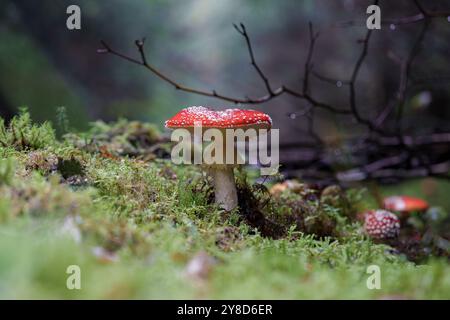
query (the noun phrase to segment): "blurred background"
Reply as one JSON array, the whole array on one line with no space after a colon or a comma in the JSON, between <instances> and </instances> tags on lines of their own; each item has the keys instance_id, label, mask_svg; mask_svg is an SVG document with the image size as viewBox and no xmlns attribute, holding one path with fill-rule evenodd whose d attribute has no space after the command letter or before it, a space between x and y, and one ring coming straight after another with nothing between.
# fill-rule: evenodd
<instances>
[{"instance_id":1,"label":"blurred background","mask_svg":"<svg viewBox=\"0 0 450 320\"><path fill-rule=\"evenodd\" d=\"M269 78L274 88L282 84L301 89L305 61L309 43L309 21L320 33L312 61L315 71L339 81L326 82L311 77L311 92L317 99L348 110L348 88L340 82L348 80L361 49L359 41L366 33L366 8L373 2L364 0L314 1L225 0L209 1L201 0L171 1L151 0L107 1L71 0L49 1L1 0L0 5L0 115L8 120L23 106L27 106L36 121L56 121L59 107L65 106L71 130L85 130L90 121L100 119L111 121L123 117L154 123L162 129L164 121L182 108L191 105L209 105L219 108L231 107L230 103L178 91L143 68L110 55L97 54L102 39L115 49L128 55L139 58L134 41L145 36L147 57L152 65L182 84L238 97L257 97L266 94L264 85L250 64L245 40L233 27L233 23L244 23L251 38L257 62ZM444 17L433 21L413 64L414 81L408 89L405 107L405 130L421 134L450 131L450 86L450 43L450 19ZM400 61L408 56L422 27L419 22L397 26L383 24L382 29L374 31L369 53L358 77L357 93L358 109L367 119L373 118L395 96L400 80ZM253 108L264 110L272 116L275 128L280 128L281 142L288 144L307 140L314 143L316 139L305 133L307 119L298 115L309 106L307 102L293 97L283 96ZM338 141L350 133L357 135L366 129L357 125L352 117L340 117L318 109L315 113L314 131L325 141ZM420 13L412 0L381 1L382 21ZM71 31L66 28L66 8L72 4L80 5L82 29ZM448 0L423 3L432 12L450 10ZM298 162L298 152L286 149L281 156L281 162ZM341 22L354 21L349 25Z\"/></svg>"}]
</instances>

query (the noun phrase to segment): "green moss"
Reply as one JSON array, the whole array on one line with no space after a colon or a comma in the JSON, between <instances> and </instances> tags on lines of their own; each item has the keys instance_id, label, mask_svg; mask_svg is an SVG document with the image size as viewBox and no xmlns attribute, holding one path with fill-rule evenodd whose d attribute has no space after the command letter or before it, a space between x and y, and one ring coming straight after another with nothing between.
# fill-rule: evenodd
<instances>
[{"instance_id":1,"label":"green moss","mask_svg":"<svg viewBox=\"0 0 450 320\"><path fill-rule=\"evenodd\" d=\"M15 159L11 157L3 159L0 160L0 185L4 184L9 185L12 183L14 177L15 167L14 165Z\"/></svg>"},{"instance_id":2,"label":"green moss","mask_svg":"<svg viewBox=\"0 0 450 320\"><path fill-rule=\"evenodd\" d=\"M33 124L31 120L30 115L26 109L22 109L20 115L14 117L6 127L4 121L4 120L0 118L0 144L4 147L12 147L18 150L32 150L44 148L52 145L56 142L54 130L50 124L46 122L41 125Z\"/></svg>"},{"instance_id":3,"label":"green moss","mask_svg":"<svg viewBox=\"0 0 450 320\"><path fill-rule=\"evenodd\" d=\"M36 126L25 112L12 123L24 133L24 144L20 135L13 136L11 125L5 127L0 153L3 158L0 162L0 264L1 298L298 298L352 298L367 299L397 296L408 298L450 298L450 267L445 257L425 260L421 266L414 264L387 245L375 244L363 235L356 215L364 198L361 190L344 191L334 187L324 191L305 186L299 193L288 190L276 196L270 194L264 185L255 184L245 169L237 172L240 209L226 215L214 204L211 182L197 166L176 166L160 156L145 158L161 140L160 134L144 124L122 121L116 124L96 123L91 131L85 134L70 134L62 141L55 140L51 125ZM199 251L215 258L215 263L200 276L189 275L186 268ZM68 265L79 265L82 273L82 290L68 290L66 286ZM368 290L366 268L372 264L380 265L382 273L382 289ZM436 228L447 224L447 212L441 210ZM121 152L124 146L132 147L135 153Z\"/></svg>"}]
</instances>

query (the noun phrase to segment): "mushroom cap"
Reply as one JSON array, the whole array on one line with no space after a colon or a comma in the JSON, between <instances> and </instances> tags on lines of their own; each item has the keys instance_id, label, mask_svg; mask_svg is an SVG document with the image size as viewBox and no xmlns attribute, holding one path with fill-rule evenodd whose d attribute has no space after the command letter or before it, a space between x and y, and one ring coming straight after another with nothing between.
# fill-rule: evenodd
<instances>
[{"instance_id":1,"label":"mushroom cap","mask_svg":"<svg viewBox=\"0 0 450 320\"><path fill-rule=\"evenodd\" d=\"M256 128L254 129L264 128L268 129L271 128L272 121L269 115L259 111L253 110L237 109L237 108L218 111L213 110L207 107L198 106L194 106L183 109L164 123L167 128L190 128L194 127L196 122L200 122L203 128L216 128L220 129L235 128Z\"/></svg>"},{"instance_id":2,"label":"mushroom cap","mask_svg":"<svg viewBox=\"0 0 450 320\"><path fill-rule=\"evenodd\" d=\"M402 212L406 212L423 211L429 208L429 204L425 200L408 196L390 196L383 199L383 205L385 209L395 211Z\"/></svg>"},{"instance_id":3,"label":"mushroom cap","mask_svg":"<svg viewBox=\"0 0 450 320\"><path fill-rule=\"evenodd\" d=\"M364 229L367 234L371 237L375 239L390 239L395 238L399 235L400 229L400 221L398 217L394 214L388 211L379 209L380 210L373 210L369 211L365 214Z\"/></svg>"}]
</instances>

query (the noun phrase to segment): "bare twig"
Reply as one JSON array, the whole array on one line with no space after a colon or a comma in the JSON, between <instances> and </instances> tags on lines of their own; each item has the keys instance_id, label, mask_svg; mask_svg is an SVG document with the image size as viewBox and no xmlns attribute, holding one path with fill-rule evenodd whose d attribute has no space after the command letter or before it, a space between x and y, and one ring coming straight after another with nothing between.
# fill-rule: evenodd
<instances>
[{"instance_id":1,"label":"bare twig","mask_svg":"<svg viewBox=\"0 0 450 320\"><path fill-rule=\"evenodd\" d=\"M411 72L411 70L414 60L417 56L419 52L427 31L428 31L430 24L430 20L426 19L424 23L422 28L411 50L408 58L406 61L406 65L404 68L403 82L403 87L399 87L398 100L399 100L398 111L396 118L396 124L398 128L400 134L401 134L402 128L401 119L402 121L404 107L405 103L405 94Z\"/></svg>"},{"instance_id":2,"label":"bare twig","mask_svg":"<svg viewBox=\"0 0 450 320\"><path fill-rule=\"evenodd\" d=\"M311 74L318 79L324 82L326 82L335 85L339 87L343 85L349 85L350 83L350 81L348 80L338 79L327 76L322 75L316 71L315 70L311 70Z\"/></svg>"},{"instance_id":3,"label":"bare twig","mask_svg":"<svg viewBox=\"0 0 450 320\"><path fill-rule=\"evenodd\" d=\"M308 103L307 107L301 111L292 113L297 117L303 117L307 122L306 128L302 129L312 140L308 142L285 143L280 146L282 150L298 150L299 157L284 162L286 169L302 169L301 177L327 183L344 183L372 179L403 179L415 177L431 176L442 179L449 179L450 162L445 159L450 158L450 133L442 132L431 132L427 135L405 134L403 127L404 110L408 93L412 86L420 83L420 79L412 77L412 69L426 35L433 19L450 16L450 12L433 12L426 10L418 0L413 1L419 13L409 16L392 19L383 19L383 24L398 25L423 22L422 28L406 58L393 57L400 67L398 87L396 93L373 119L364 114L358 105L356 92L360 73L369 53L369 46L373 31L369 29L361 41L362 48L354 64L349 79L336 79L319 73L313 69L314 48L320 32L314 32L313 24L309 22L309 43L304 64L302 87L298 90L284 85L274 88L268 76L258 64L256 60L250 37L244 24L233 25L237 32L244 37L252 66L265 86L266 94L256 98L245 97L239 98L218 93L215 89L211 91L193 88L179 83L156 68L148 62L144 47L146 39L138 40L135 43L139 54L137 59L112 49L104 40L98 53L107 53L143 67L178 90L199 95L210 97L238 104L261 104L285 95L291 96ZM358 133L332 141L321 138L314 129L316 109L323 109L333 114L352 117L360 125L368 129L364 134ZM311 76L321 81L339 86L345 85L349 91L348 109L343 109L319 100L313 96L311 88ZM336 163L342 165L339 154L350 160L351 169L335 172ZM397 114L393 117L396 125L394 132L387 132L386 121L397 107ZM343 26L356 25L354 21Z\"/></svg>"},{"instance_id":4,"label":"bare twig","mask_svg":"<svg viewBox=\"0 0 450 320\"><path fill-rule=\"evenodd\" d=\"M284 94L287 94L307 101L316 107L323 109L336 114L345 115L352 113L348 110L344 110L336 108L326 103L318 101L309 95L297 91L284 85L283 85L276 89L271 88L267 78L255 61L250 41L247 42L252 64L258 72L266 84L268 94L257 98L238 98L220 94L216 90L208 91L193 88L180 84L171 78L167 76L148 63L146 57L143 40L137 40L135 43L140 54L141 60L136 59L119 52L111 48L103 39L101 42L103 48L99 49L98 52L104 54L104 53L111 54L130 62L144 67L164 81L170 84L178 90L199 95L215 98L237 104L262 104ZM245 27L242 28L237 30L248 39Z\"/></svg>"},{"instance_id":5,"label":"bare twig","mask_svg":"<svg viewBox=\"0 0 450 320\"><path fill-rule=\"evenodd\" d=\"M263 81L267 90L269 96L274 96L274 93L272 89L268 78L267 77L256 62L254 55L252 46L251 41L247 32L244 24L240 22L240 26L239 28L236 24L232 24L237 31L239 33L244 37L246 42L250 58L251 64L255 69L260 77Z\"/></svg>"},{"instance_id":6,"label":"bare twig","mask_svg":"<svg viewBox=\"0 0 450 320\"><path fill-rule=\"evenodd\" d=\"M312 60L315 43L319 35L319 33L314 34L313 26L311 22L309 22L309 36L310 40L309 47L306 60L305 61L304 71L303 84L303 94L307 96L309 89L309 76L313 66L312 65L311 60Z\"/></svg>"},{"instance_id":7,"label":"bare twig","mask_svg":"<svg viewBox=\"0 0 450 320\"><path fill-rule=\"evenodd\" d=\"M420 13L408 16L393 18L383 18L380 25L389 26L399 26L416 23L424 20L428 18L431 19L447 19L450 15L450 11L425 11L423 7L415 1L415 5L419 8ZM350 20L348 21L343 21L333 24L332 27L343 27L366 26L366 20Z\"/></svg>"}]
</instances>

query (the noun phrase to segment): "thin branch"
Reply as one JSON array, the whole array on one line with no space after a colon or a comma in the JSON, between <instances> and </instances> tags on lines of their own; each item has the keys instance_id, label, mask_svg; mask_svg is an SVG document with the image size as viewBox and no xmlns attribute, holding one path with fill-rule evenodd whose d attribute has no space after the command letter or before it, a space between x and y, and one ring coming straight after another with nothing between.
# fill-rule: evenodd
<instances>
[{"instance_id":1,"label":"thin branch","mask_svg":"<svg viewBox=\"0 0 450 320\"><path fill-rule=\"evenodd\" d=\"M372 124L370 121L363 119L359 112L357 108L356 99L355 85L361 67L367 55L369 45L369 41L373 30L369 29L366 34L364 40L362 40L363 48L355 65L350 79L349 86L350 93L349 97L350 101L350 108L352 111L353 115L358 122L365 124L372 130Z\"/></svg>"},{"instance_id":2,"label":"thin branch","mask_svg":"<svg viewBox=\"0 0 450 320\"><path fill-rule=\"evenodd\" d=\"M251 64L255 69L260 77L262 79L269 94L269 96L274 96L274 93L272 89L268 78L264 73L256 62L254 55L250 38L243 23L240 23L240 28L235 24L233 24L234 28L236 29L238 33L242 35L245 39L247 46L251 62Z\"/></svg>"},{"instance_id":3,"label":"thin branch","mask_svg":"<svg viewBox=\"0 0 450 320\"><path fill-rule=\"evenodd\" d=\"M406 59L396 59L400 66L400 74L398 88L393 99L388 103L374 119L367 118L358 107L356 93L357 83L363 65L368 55L372 30L368 30L361 42L362 48L352 69L350 79L334 79L328 76L324 76L313 70L314 47L319 33L315 33L312 24L309 22L309 45L304 64L302 88L297 89L282 85L277 88L272 88L270 80L257 63L248 32L243 24L233 26L245 38L251 64L263 82L267 92L262 96L255 98L238 98L218 93L214 90L201 90L182 85L160 71L148 62L144 49L145 39L135 41L140 58L128 56L113 49L103 41L99 53L109 53L134 64L142 66L159 78L181 91L214 98L238 104L259 104L270 101L286 94L309 103L307 108L293 114L306 118L307 124L303 129L312 140L308 142L302 142L280 145L281 149L295 149L299 154L301 159L294 159L284 162L287 168L302 168L302 177L315 179L329 183L358 181L368 179L384 179L388 178L401 179L420 176L430 176L442 179L449 179L450 163L441 161L450 157L450 133L433 133L423 136L407 135L403 132L402 123L405 102L411 82L415 84L411 74L414 62L419 52L430 23L433 18L450 16L450 13L427 12L421 5L419 1L413 0L420 14L389 21L383 18L384 23L404 24L424 21L423 26ZM357 123L370 129L362 135L342 137L335 142L323 139L314 131L315 111L319 108L338 115L348 115L353 117ZM321 81L338 85L345 85L349 87L349 109L337 108L331 104L319 101L312 95L310 79L311 75ZM388 133L382 126L397 105L399 110L395 120L399 122L395 133ZM347 155L353 169L336 173L334 168L343 162L334 151ZM331 153L327 145L339 146Z\"/></svg>"},{"instance_id":4,"label":"thin branch","mask_svg":"<svg viewBox=\"0 0 450 320\"><path fill-rule=\"evenodd\" d=\"M413 146L419 148L434 145L446 145L450 147L450 133L434 133L436 134L424 135L420 136L404 135L403 138L403 142L408 146ZM378 137L365 140L365 142L370 143L375 142L374 139L376 140L376 144L384 148L389 147L397 147L401 146L401 142L399 141L398 137ZM328 144L338 144L339 141L343 139L354 147L355 147L354 141L358 140L359 136L352 135L348 135L340 138L332 140L328 140ZM281 149L294 149L304 147L308 146L301 142L291 142L289 143L283 142L279 145ZM307 114L307 110L303 110L302 115ZM362 147L367 149L367 144Z\"/></svg>"},{"instance_id":5,"label":"thin branch","mask_svg":"<svg viewBox=\"0 0 450 320\"><path fill-rule=\"evenodd\" d=\"M350 81L349 80L345 80L333 78L328 76L321 75L321 74L314 70L311 70L311 74L318 79L324 82L329 83L335 85L339 87L343 85L349 85L350 83Z\"/></svg>"},{"instance_id":6,"label":"thin branch","mask_svg":"<svg viewBox=\"0 0 450 320\"><path fill-rule=\"evenodd\" d=\"M307 101L316 107L321 108L330 112L343 115L350 114L350 110L341 110L323 102L318 101L308 95L306 95L284 85L274 90L271 88L269 93L263 96L256 98L239 98L220 94L215 90L207 91L188 87L180 84L171 78L167 76L151 65L147 62L144 45L146 41L142 40L137 40L135 43L139 52L141 60L136 59L119 52L115 50L104 41L102 39L101 43L103 47L96 52L105 54L111 54L130 62L144 67L164 81L170 84L178 90L199 95L215 98L230 102L237 104L261 104L269 101L284 94L287 94ZM253 52L250 48L252 63L258 71L262 71L261 70L254 60ZM245 31L246 39L248 35ZM262 73L262 74L266 80L266 76Z\"/></svg>"},{"instance_id":7,"label":"thin branch","mask_svg":"<svg viewBox=\"0 0 450 320\"><path fill-rule=\"evenodd\" d=\"M284 93L284 89L280 87L271 94L273 95L266 95L255 99L245 98L237 98L220 94L216 90L207 91L191 88L178 83L158 70L147 62L144 47L144 41L137 40L135 43L140 53L141 60L135 59L117 51L111 48L103 39L101 42L103 48L98 50L99 53L108 53L114 55L130 62L144 67L161 79L175 87L175 89L186 92L204 96L216 98L238 104L238 103L245 104L258 104L266 102L277 96L278 96Z\"/></svg>"},{"instance_id":8,"label":"thin branch","mask_svg":"<svg viewBox=\"0 0 450 320\"><path fill-rule=\"evenodd\" d=\"M312 67L311 60L312 60L315 43L319 35L318 33L314 34L312 22L309 22L309 38L310 40L309 47L306 60L305 61L304 71L303 84L303 93L304 95L308 94L309 88L309 77L311 70L312 72Z\"/></svg>"},{"instance_id":9,"label":"thin branch","mask_svg":"<svg viewBox=\"0 0 450 320\"><path fill-rule=\"evenodd\" d=\"M450 15L450 11L440 11L428 12L422 9L422 12L412 15L403 17L391 18L383 18L380 25L387 26L393 25L395 26L399 26L416 23L424 20L428 18L433 19L445 18L446 20ZM347 27L362 26L366 26L366 20L350 20L348 21L343 21L333 24L330 28L337 27Z\"/></svg>"},{"instance_id":10,"label":"thin branch","mask_svg":"<svg viewBox=\"0 0 450 320\"><path fill-rule=\"evenodd\" d=\"M397 91L393 99L387 103L385 107L379 114L374 121L374 125L378 128L382 126L385 121L398 104L405 99L407 87L408 79L407 68L408 64L407 60L396 59L400 65L400 70L399 83Z\"/></svg>"},{"instance_id":11,"label":"thin branch","mask_svg":"<svg viewBox=\"0 0 450 320\"><path fill-rule=\"evenodd\" d=\"M428 14L427 13L420 3L419 0L413 0L415 5L421 13L423 15L426 17L428 17Z\"/></svg>"},{"instance_id":12,"label":"thin branch","mask_svg":"<svg viewBox=\"0 0 450 320\"><path fill-rule=\"evenodd\" d=\"M385 178L394 179L404 179L411 178L424 177L431 176L440 179L450 180L450 176L447 174L450 169L450 162L446 161L446 162L439 163L431 166L431 173L428 167L421 167L410 169L403 169L393 168L381 169L373 171L374 172L367 173L362 169L354 169L350 171L341 172L336 175L337 180L344 182L350 182L361 181L369 179L387 179Z\"/></svg>"},{"instance_id":13,"label":"thin branch","mask_svg":"<svg viewBox=\"0 0 450 320\"><path fill-rule=\"evenodd\" d=\"M420 51L421 46L428 30L430 25L430 21L428 18L424 23L422 28L410 52L409 56L406 61L406 65L404 69L404 76L403 74L404 80L404 87L399 89L400 96L399 99L398 112L396 118L396 124L400 134L402 130L402 125L401 120L403 116L404 107L405 103L405 94L406 88L408 84L411 72L411 68L415 59Z\"/></svg>"},{"instance_id":14,"label":"thin branch","mask_svg":"<svg viewBox=\"0 0 450 320\"><path fill-rule=\"evenodd\" d=\"M310 136L315 140L318 145L323 145L325 144L321 137L320 136L315 130L314 128L315 124L314 110L315 109L311 108L309 113L307 115L306 113L307 125L307 131Z\"/></svg>"}]
</instances>

